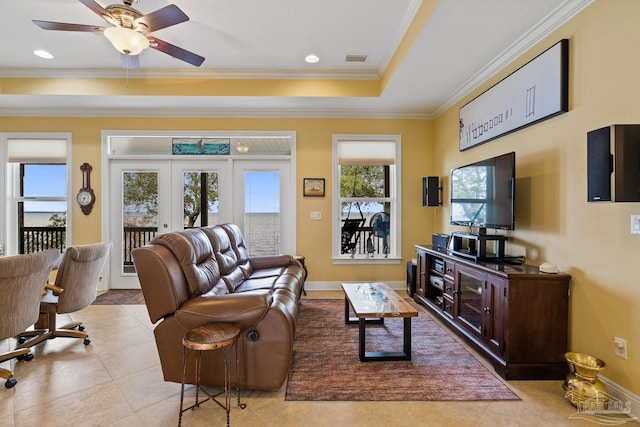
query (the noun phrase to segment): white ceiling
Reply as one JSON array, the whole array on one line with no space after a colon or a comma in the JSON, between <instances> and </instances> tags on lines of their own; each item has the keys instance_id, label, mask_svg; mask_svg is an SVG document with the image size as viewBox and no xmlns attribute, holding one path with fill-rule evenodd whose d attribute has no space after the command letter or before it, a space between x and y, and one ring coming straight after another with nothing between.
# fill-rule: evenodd
<instances>
[{"instance_id":1,"label":"white ceiling","mask_svg":"<svg viewBox=\"0 0 640 427\"><path fill-rule=\"evenodd\" d=\"M474 88L593 1L585 0L440 0L379 97L242 96L98 96L5 93L2 89L2 79L21 77L107 77L120 79L153 78L337 79L378 80L384 74L423 0L164 0L141 0L133 6L145 15L173 2L190 17L190 21L154 32L158 38L206 57L205 62L198 68L150 48L140 54L141 69L127 70L120 68L120 56L102 34L43 30L32 23L33 19L93 25L108 26L101 18L77 0L20 0L3 3L0 28L0 115L210 116L321 117L343 116L356 117L432 117L452 105ZM345 54L365 54L369 57L365 63L344 62ZM46 49L56 57L51 60L40 59L32 53L36 49ZM322 58L317 65L306 64L303 57L311 52ZM110 3L97 0L104 8Z\"/></svg>"}]
</instances>

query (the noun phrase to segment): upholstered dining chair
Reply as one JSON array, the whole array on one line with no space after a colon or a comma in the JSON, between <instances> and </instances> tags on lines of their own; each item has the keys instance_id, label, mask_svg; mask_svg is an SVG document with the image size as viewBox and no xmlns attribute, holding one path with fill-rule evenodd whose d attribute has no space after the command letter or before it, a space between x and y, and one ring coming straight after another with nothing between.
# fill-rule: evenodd
<instances>
[{"instance_id":1,"label":"upholstered dining chair","mask_svg":"<svg viewBox=\"0 0 640 427\"><path fill-rule=\"evenodd\" d=\"M96 299L98 282L112 245L111 241L92 244L70 246L64 253L60 262L54 285L46 285L46 293L42 298L40 304L40 318L34 329L19 334L20 347L31 347L49 339L57 337L78 338L83 339L84 344L88 345L90 341L81 322L73 322L57 328L56 314L64 314L78 311L92 304Z\"/></svg>"},{"instance_id":2,"label":"upholstered dining chair","mask_svg":"<svg viewBox=\"0 0 640 427\"><path fill-rule=\"evenodd\" d=\"M45 285L54 264L60 255L60 251L56 249L51 249L46 251L23 255L0 257L0 341L13 337L26 329L36 322L39 316L39 307ZM20 348L0 354L0 363L16 358L20 360L30 361L33 357L28 348ZM0 378L6 379L5 387L12 388L17 382L10 369L0 368Z\"/></svg>"}]
</instances>

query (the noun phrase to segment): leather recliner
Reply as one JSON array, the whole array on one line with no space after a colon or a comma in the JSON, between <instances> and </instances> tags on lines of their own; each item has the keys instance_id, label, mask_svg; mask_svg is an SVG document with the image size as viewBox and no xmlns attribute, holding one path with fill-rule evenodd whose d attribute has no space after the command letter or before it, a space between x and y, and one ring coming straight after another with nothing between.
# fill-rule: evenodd
<instances>
[{"instance_id":1,"label":"leather recliner","mask_svg":"<svg viewBox=\"0 0 640 427\"><path fill-rule=\"evenodd\" d=\"M238 369L241 388L272 391L279 390L287 377L291 360L298 305L304 285L304 268L291 255L281 255L249 257L242 233L236 224L225 224L158 235L148 244L133 251L133 258L151 321L156 324L154 332L165 380L180 383L182 379L182 338L189 329L212 322L224 322L236 325L242 330L238 343L238 361L232 360L232 374ZM202 369L200 381L202 385L220 386L224 385L224 370L222 356L219 352L211 351L202 353ZM188 361L186 383L195 383L192 357Z\"/></svg>"}]
</instances>

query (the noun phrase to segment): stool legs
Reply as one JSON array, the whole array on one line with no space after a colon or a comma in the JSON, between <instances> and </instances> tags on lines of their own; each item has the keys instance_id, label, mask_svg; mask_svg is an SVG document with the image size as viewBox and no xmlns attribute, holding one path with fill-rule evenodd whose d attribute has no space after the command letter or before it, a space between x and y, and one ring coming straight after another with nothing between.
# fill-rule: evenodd
<instances>
[{"instance_id":1,"label":"stool legs","mask_svg":"<svg viewBox=\"0 0 640 427\"><path fill-rule=\"evenodd\" d=\"M235 345L236 367L236 382L237 402L238 406L242 409L246 409L246 404L242 403L241 402L240 397L239 376L240 378L239 369L239 357L238 348L238 344L236 341Z\"/></svg>"},{"instance_id":2,"label":"stool legs","mask_svg":"<svg viewBox=\"0 0 640 427\"><path fill-rule=\"evenodd\" d=\"M181 391L180 406L179 421L178 426L181 427L182 414L186 411L200 406L200 404L206 402L209 398L209 397L199 402L200 381L201 367L201 351L196 351L195 370L196 386L195 404L183 409L184 393L185 384L186 376L186 367L187 351L186 347L183 347L183 357L182 376Z\"/></svg>"},{"instance_id":3,"label":"stool legs","mask_svg":"<svg viewBox=\"0 0 640 427\"><path fill-rule=\"evenodd\" d=\"M182 426L181 425L182 415L184 411L183 412L184 390L185 386L186 368L186 347L183 347L182 373L181 388L180 406L179 417L178 427Z\"/></svg>"},{"instance_id":4,"label":"stool legs","mask_svg":"<svg viewBox=\"0 0 640 427\"><path fill-rule=\"evenodd\" d=\"M224 361L224 385L225 405L222 405L215 397L222 393L222 392L212 397L215 402L225 409L227 417L227 427L229 427L231 403L231 369L230 365L231 357L231 349L226 350L222 350ZM238 408L246 409L246 404L242 403L241 404L239 382L239 367L238 346L237 341L232 345L235 346L236 370L236 388Z\"/></svg>"},{"instance_id":5,"label":"stool legs","mask_svg":"<svg viewBox=\"0 0 640 427\"><path fill-rule=\"evenodd\" d=\"M195 371L196 383L195 385L196 389L195 404L183 409L185 381L186 382L187 348L183 346L183 354L182 377L180 405L180 409L178 427L181 426L182 415L185 411L197 407L211 398L226 411L227 427L230 426L231 392L231 348L220 349L223 356L224 366L224 391L215 395L211 395L203 390L209 397L199 402L200 379L201 371L201 351L196 350ZM233 345L235 348L236 370L236 387L238 408L246 409L246 404L241 403L239 381L239 363L238 346L236 341ZM215 398L222 393L225 395L225 403L224 405Z\"/></svg>"}]
</instances>

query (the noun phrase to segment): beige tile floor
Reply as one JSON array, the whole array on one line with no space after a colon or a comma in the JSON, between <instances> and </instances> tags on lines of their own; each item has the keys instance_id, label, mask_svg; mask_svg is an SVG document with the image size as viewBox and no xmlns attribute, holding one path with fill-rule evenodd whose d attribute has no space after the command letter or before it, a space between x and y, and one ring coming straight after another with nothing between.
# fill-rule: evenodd
<instances>
[{"instance_id":1,"label":"beige tile floor","mask_svg":"<svg viewBox=\"0 0 640 427\"><path fill-rule=\"evenodd\" d=\"M63 317L83 320L93 342L86 347L80 340L59 338L45 342L34 350L35 358L29 362L11 362L18 383L12 390L0 385L0 425L21 427L44 426L177 426L180 394L180 385L163 381L150 321L144 305L123 305L119 306L91 306L77 313ZM288 402L284 400L285 386L276 392L247 391L242 395L247 409L231 408L231 426L302 426L306 427L325 426L541 426L594 426L593 421L571 418L577 411L563 398L562 381L511 381L506 384L520 397L522 401L469 402ZM225 412L213 402L207 402L199 408L184 413L183 426L225 426ZM338 292L310 292L310 298L342 298ZM16 342L12 339L0 342L0 352L5 351ZM194 388L190 387L188 397L192 399Z\"/></svg>"}]
</instances>

